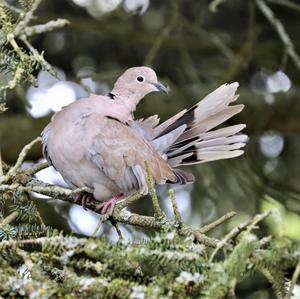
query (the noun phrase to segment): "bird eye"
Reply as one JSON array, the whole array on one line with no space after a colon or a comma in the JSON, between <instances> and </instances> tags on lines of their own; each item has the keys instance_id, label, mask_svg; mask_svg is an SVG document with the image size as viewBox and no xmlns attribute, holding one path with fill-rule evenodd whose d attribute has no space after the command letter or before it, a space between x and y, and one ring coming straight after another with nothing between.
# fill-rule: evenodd
<instances>
[{"instance_id":1,"label":"bird eye","mask_svg":"<svg viewBox=\"0 0 300 299\"><path fill-rule=\"evenodd\" d=\"M144 82L145 80L146 79L142 76L139 76L135 79L139 82Z\"/></svg>"}]
</instances>

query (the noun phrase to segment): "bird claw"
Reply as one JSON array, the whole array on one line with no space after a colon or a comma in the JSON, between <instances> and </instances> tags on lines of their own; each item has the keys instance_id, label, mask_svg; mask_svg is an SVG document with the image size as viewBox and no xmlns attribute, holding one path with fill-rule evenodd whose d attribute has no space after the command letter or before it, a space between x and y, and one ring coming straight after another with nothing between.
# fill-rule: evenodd
<instances>
[{"instance_id":1,"label":"bird claw","mask_svg":"<svg viewBox=\"0 0 300 299\"><path fill-rule=\"evenodd\" d=\"M101 215L108 213L108 214L110 217L113 213L115 207L118 201L122 200L124 198L123 194L120 194L113 197L109 200L104 202L97 206L97 210L99 211Z\"/></svg>"},{"instance_id":2,"label":"bird claw","mask_svg":"<svg viewBox=\"0 0 300 299\"><path fill-rule=\"evenodd\" d=\"M94 200L95 200L92 194L87 192L82 192L78 194L75 197L75 202L80 203L81 206L86 210L88 205Z\"/></svg>"}]
</instances>

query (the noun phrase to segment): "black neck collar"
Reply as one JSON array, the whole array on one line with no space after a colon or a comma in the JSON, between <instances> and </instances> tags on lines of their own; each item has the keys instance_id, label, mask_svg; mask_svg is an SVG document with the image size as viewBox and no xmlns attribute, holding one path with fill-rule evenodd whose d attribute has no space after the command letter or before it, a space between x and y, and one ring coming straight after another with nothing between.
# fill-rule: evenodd
<instances>
[{"instance_id":1,"label":"black neck collar","mask_svg":"<svg viewBox=\"0 0 300 299\"><path fill-rule=\"evenodd\" d=\"M115 100L115 96L116 98L115 93L114 95L111 91L110 93L109 91L108 96L109 97L113 100Z\"/></svg>"}]
</instances>

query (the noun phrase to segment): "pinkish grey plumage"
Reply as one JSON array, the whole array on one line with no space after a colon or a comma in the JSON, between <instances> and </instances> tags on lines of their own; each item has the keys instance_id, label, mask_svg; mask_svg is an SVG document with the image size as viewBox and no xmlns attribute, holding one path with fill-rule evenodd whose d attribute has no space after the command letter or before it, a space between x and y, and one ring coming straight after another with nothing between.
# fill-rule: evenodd
<instances>
[{"instance_id":1,"label":"pinkish grey plumage","mask_svg":"<svg viewBox=\"0 0 300 299\"><path fill-rule=\"evenodd\" d=\"M43 152L49 163L53 165L62 175L66 182L73 188L86 186L92 188L95 199L103 201L121 193L128 195L134 192L139 191L146 194L148 190L143 161L147 161L156 184L172 183L185 184L193 181L193 176L182 170L174 168L182 165L200 163L214 160L237 157L244 152L239 148L244 147L247 136L238 133L246 126L237 125L215 130L213 129L243 109L243 105L228 106L237 98L235 93L239 83L223 85L214 91L192 108L182 111L160 125L158 116L153 116L143 120L134 120L133 114L139 101L150 92L157 91L166 91L165 87L157 81L156 73L148 67L136 67L127 70L116 82L109 96L102 96L92 95L88 98L81 99L69 105L54 115L50 123L43 131Z\"/></svg>"}]
</instances>

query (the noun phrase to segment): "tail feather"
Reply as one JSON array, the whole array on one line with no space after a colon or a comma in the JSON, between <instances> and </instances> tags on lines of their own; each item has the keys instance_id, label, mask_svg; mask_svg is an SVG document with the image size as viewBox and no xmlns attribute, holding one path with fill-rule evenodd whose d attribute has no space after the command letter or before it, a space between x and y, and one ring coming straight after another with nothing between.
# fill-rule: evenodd
<instances>
[{"instance_id":1,"label":"tail feather","mask_svg":"<svg viewBox=\"0 0 300 299\"><path fill-rule=\"evenodd\" d=\"M241 105L238 105L227 107L223 110L217 113L206 118L205 120L197 122L191 126L189 130L187 130L179 137L178 141L182 141L183 140L192 138L210 130L221 124L233 116L237 114L243 110L244 106L245 105L239 104Z\"/></svg>"},{"instance_id":2,"label":"tail feather","mask_svg":"<svg viewBox=\"0 0 300 299\"><path fill-rule=\"evenodd\" d=\"M166 134L175 129L179 126L185 123L183 121L181 124L177 122L180 120L187 112L187 110L185 109L183 110L167 120L161 124L154 128L153 136L156 138L157 138ZM175 126L171 126L176 123L177 125ZM168 127L168 131L167 129Z\"/></svg>"},{"instance_id":3,"label":"tail feather","mask_svg":"<svg viewBox=\"0 0 300 299\"><path fill-rule=\"evenodd\" d=\"M185 130L186 129L186 125L184 124L179 127L168 133L152 141L152 145L158 152L163 153L172 145Z\"/></svg>"},{"instance_id":4,"label":"tail feather","mask_svg":"<svg viewBox=\"0 0 300 299\"><path fill-rule=\"evenodd\" d=\"M187 152L189 153L182 154L172 158L168 158L168 162L173 168L177 167L184 164L181 163L183 162L181 161L185 160L194 155L194 153L192 152Z\"/></svg>"},{"instance_id":5,"label":"tail feather","mask_svg":"<svg viewBox=\"0 0 300 299\"><path fill-rule=\"evenodd\" d=\"M243 154L244 152L243 150L225 151L219 150L221 151L208 151L210 150L207 151L197 152L197 161L195 162L201 163L223 159L227 159L237 157ZM182 165L187 165L191 163L186 163L183 161Z\"/></svg>"},{"instance_id":6,"label":"tail feather","mask_svg":"<svg viewBox=\"0 0 300 299\"><path fill-rule=\"evenodd\" d=\"M202 148L201 149L201 145L196 144L196 148L200 148L197 151L198 154L202 152L206 152L223 151L230 151L239 149L243 147L244 147L245 144L243 143L234 143L232 144L225 144Z\"/></svg>"},{"instance_id":7,"label":"tail feather","mask_svg":"<svg viewBox=\"0 0 300 299\"><path fill-rule=\"evenodd\" d=\"M224 84L208 95L201 101L189 109L184 110L157 126L152 126L151 129L152 142L153 146L163 154L173 168L181 166L237 157L245 152L240 148L244 147L248 137L240 132L245 128L245 124L239 124L217 129L215 128L243 110L244 106L241 104L229 106L232 102L236 101L238 97L235 93L238 87L238 83ZM185 184L193 181L193 176L180 169L174 169L174 173L176 178L175 184Z\"/></svg>"},{"instance_id":8,"label":"tail feather","mask_svg":"<svg viewBox=\"0 0 300 299\"><path fill-rule=\"evenodd\" d=\"M197 144L197 140L192 140L192 141L182 145L182 146L176 148L176 146L175 145L169 149L167 153L166 153L168 158L170 158L176 156L181 153L188 150L188 149L192 149Z\"/></svg>"},{"instance_id":9,"label":"tail feather","mask_svg":"<svg viewBox=\"0 0 300 299\"><path fill-rule=\"evenodd\" d=\"M176 180L174 181L168 181L168 183L174 184L178 184L182 185L192 183L194 182L194 176L191 174L183 170L179 169L174 169L174 173L176 177Z\"/></svg>"},{"instance_id":10,"label":"tail feather","mask_svg":"<svg viewBox=\"0 0 300 299\"><path fill-rule=\"evenodd\" d=\"M216 147L226 145L241 144L244 146L246 141L248 140L248 136L243 134L238 134L240 135L234 135L226 137L219 137L211 139L200 141L196 143L196 148L200 148L199 149L203 148Z\"/></svg>"},{"instance_id":11,"label":"tail feather","mask_svg":"<svg viewBox=\"0 0 300 299\"><path fill-rule=\"evenodd\" d=\"M207 140L214 139L220 137L226 137L237 134L247 126L244 124L237 124L239 125L234 125L218 129L208 132L206 132L202 134L199 135L199 138L203 140Z\"/></svg>"},{"instance_id":12,"label":"tail feather","mask_svg":"<svg viewBox=\"0 0 300 299\"><path fill-rule=\"evenodd\" d=\"M199 122L204 120L208 117L216 114L221 111L226 107L232 102L236 100L239 97L235 93L239 85L237 82L229 84L224 84L212 92L203 99L196 105L197 107L195 111L195 119Z\"/></svg>"}]
</instances>

